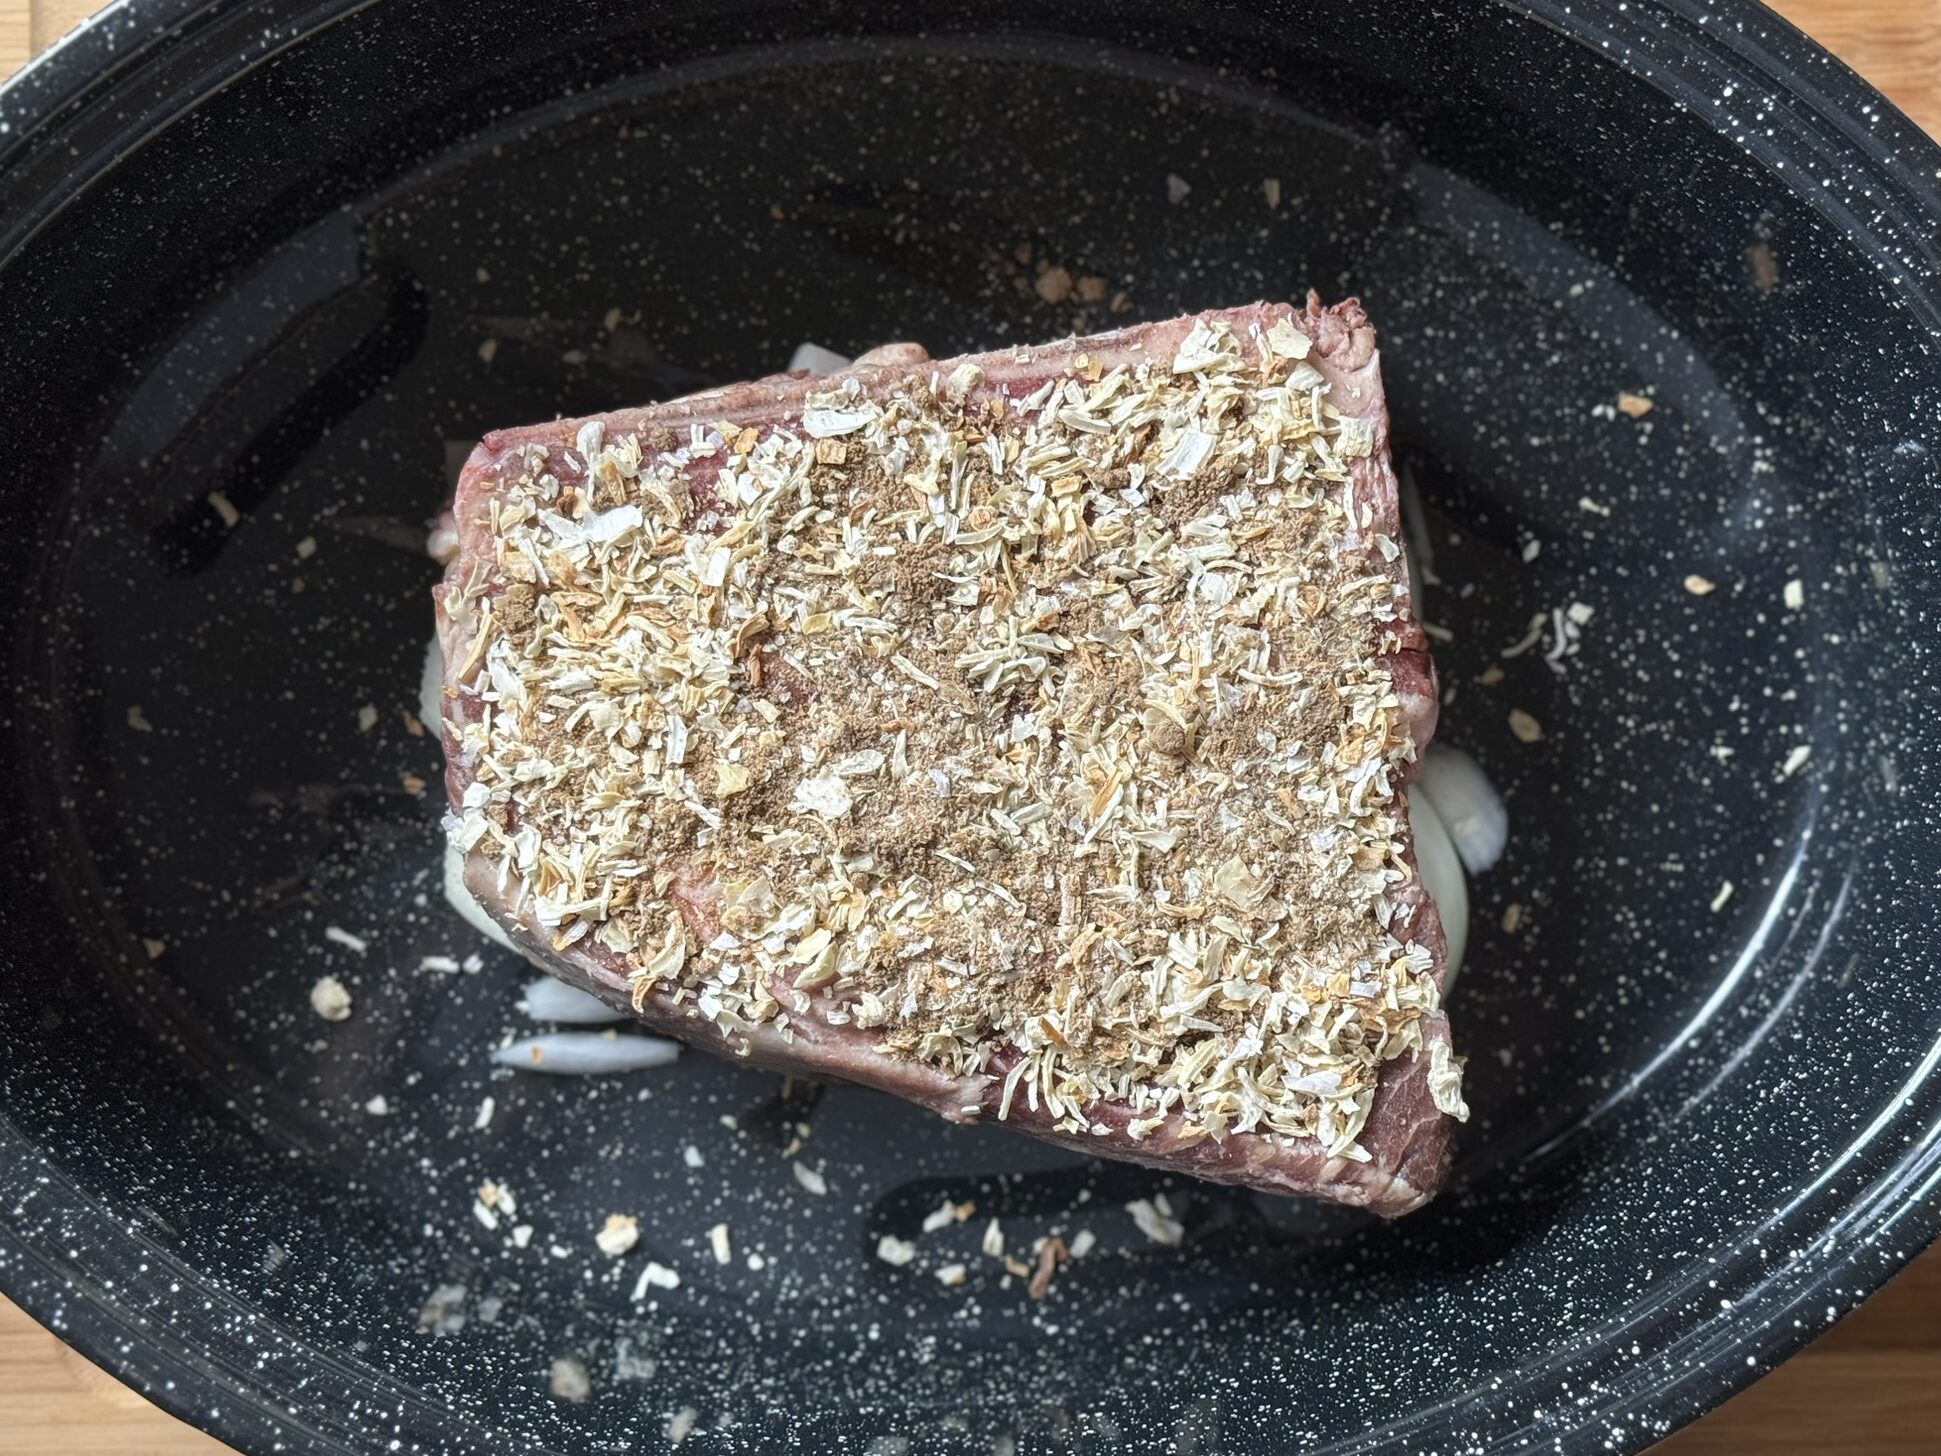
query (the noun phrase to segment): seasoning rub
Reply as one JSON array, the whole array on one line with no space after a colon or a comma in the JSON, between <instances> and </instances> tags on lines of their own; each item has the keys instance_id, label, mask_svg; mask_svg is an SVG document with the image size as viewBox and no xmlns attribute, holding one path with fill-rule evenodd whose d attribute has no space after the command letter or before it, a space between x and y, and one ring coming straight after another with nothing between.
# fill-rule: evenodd
<instances>
[{"instance_id":1,"label":"seasoning rub","mask_svg":"<svg viewBox=\"0 0 1941 1456\"><path fill-rule=\"evenodd\" d=\"M997 1117L1027 1106L1069 1135L1117 1131L1137 1140L1171 1117L1199 1136L1251 1132L1318 1141L1331 1158L1357 1159L1384 1064L1424 1050L1423 1019L1439 1011L1435 948L1396 932L1398 898L1414 879L1401 791L1418 752L1391 659L1412 624L1398 543L1375 529L1352 466L1377 444L1368 419L1336 407L1293 310L1257 310L1251 329L1203 315L1165 353L1106 362L1069 349L1055 374L1016 394L975 364L913 369L892 389L841 376L817 382L794 412L625 429L624 416L585 422L568 449L525 444L459 527L473 536L440 602L464 707L446 726L469 777L454 807L456 847L491 862L507 900L554 952L583 951L626 969L638 1004L671 997L735 1041L761 1026L791 1038L807 1021L868 1030L886 1056L1003 1084ZM1434 1100L1447 1113L1462 1105L1446 1074ZM1093 1112L1106 1102L1130 1112L1109 1130Z\"/></svg>"}]
</instances>

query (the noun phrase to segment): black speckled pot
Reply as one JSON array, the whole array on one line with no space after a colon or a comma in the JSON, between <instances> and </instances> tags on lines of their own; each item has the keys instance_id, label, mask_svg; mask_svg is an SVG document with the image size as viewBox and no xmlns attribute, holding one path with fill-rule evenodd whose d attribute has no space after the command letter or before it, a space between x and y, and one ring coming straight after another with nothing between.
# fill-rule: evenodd
<instances>
[{"instance_id":1,"label":"black speckled pot","mask_svg":"<svg viewBox=\"0 0 1941 1456\"><path fill-rule=\"evenodd\" d=\"M1936 1233L1941 1003L1930 917L1936 894L1940 151L1826 55L1744 0L1223 6L356 3L338 0L135 0L69 41L0 93L0 613L9 626L0 740L0 1285L68 1339L165 1405L252 1452L611 1452L685 1439L696 1451L1635 1451L1714 1403L1852 1307ZM409 732L434 569L410 548L443 491L454 447L493 425L639 400L777 367L804 338L847 350L906 336L945 352L1303 290L1361 294L1382 327L1392 400L1433 548L1447 727L1507 790L1513 850L1477 887L1477 931L1453 1008L1475 1106L1454 1191L1396 1226L1095 1164L848 1090L805 1089L691 1056L673 1070L584 1083L490 1070L483 1052L522 1022L519 966L468 932L437 896L436 747ZM1049 1232L1097 1240L1037 1304L977 1244L993 1214L1015 1250ZM1576 656L1499 658L1540 612L1592 606ZM1124 1204L1165 1190L1188 1228L1183 1248L1148 1243ZM1106 280L1101 300L1043 301L1039 263ZM609 1261L591 1236L610 1211L641 1215L641 1247ZM320 1021L307 993L327 973L351 990L350 1019ZM517 1195L492 1230L472 1207L488 1178ZM580 1362L590 1396L548 1393L558 1359ZM945 1197L978 1203L969 1223L920 1230ZM916 1240L907 1268L874 1257L882 1233ZM1507 730L1515 706L1545 725L1534 745ZM649 1257L683 1277L634 1294ZM790 1175L797 1158L826 1173L820 1198ZM475 975L419 969L482 951Z\"/></svg>"}]
</instances>

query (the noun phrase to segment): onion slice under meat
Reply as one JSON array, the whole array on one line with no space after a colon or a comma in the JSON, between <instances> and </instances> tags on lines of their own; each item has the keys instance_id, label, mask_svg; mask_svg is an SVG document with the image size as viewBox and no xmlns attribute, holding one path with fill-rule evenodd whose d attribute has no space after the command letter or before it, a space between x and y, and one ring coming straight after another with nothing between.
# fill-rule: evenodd
<instances>
[{"instance_id":1,"label":"onion slice under meat","mask_svg":"<svg viewBox=\"0 0 1941 1456\"><path fill-rule=\"evenodd\" d=\"M627 1013L615 1009L589 993L550 976L541 976L525 986L524 1009L533 1020L568 1024L591 1025L608 1024L629 1019Z\"/></svg>"},{"instance_id":2,"label":"onion slice under meat","mask_svg":"<svg viewBox=\"0 0 1941 1456\"><path fill-rule=\"evenodd\" d=\"M454 846L447 844L444 855L443 891L448 902L466 922L497 944L522 955L527 955L510 938L505 931L486 911L466 886L464 880L465 854Z\"/></svg>"},{"instance_id":3,"label":"onion slice under meat","mask_svg":"<svg viewBox=\"0 0 1941 1456\"><path fill-rule=\"evenodd\" d=\"M850 358L812 342L805 342L797 346L787 365L788 372L805 371L820 378L849 368L852 362Z\"/></svg>"},{"instance_id":4,"label":"onion slice under meat","mask_svg":"<svg viewBox=\"0 0 1941 1456\"><path fill-rule=\"evenodd\" d=\"M1507 846L1508 818L1504 802L1475 760L1459 749L1433 742L1424 753L1419 777L1411 790L1411 798L1426 797L1433 805L1464 868L1471 874L1481 874L1497 864Z\"/></svg>"},{"instance_id":5,"label":"onion slice under meat","mask_svg":"<svg viewBox=\"0 0 1941 1456\"><path fill-rule=\"evenodd\" d=\"M1407 801L1417 863L1425 891L1437 907L1448 944L1442 988L1445 994L1452 988L1459 973L1466 948L1469 919L1469 903L1463 867L1439 813L1429 796L1419 793L1419 782Z\"/></svg>"}]
</instances>

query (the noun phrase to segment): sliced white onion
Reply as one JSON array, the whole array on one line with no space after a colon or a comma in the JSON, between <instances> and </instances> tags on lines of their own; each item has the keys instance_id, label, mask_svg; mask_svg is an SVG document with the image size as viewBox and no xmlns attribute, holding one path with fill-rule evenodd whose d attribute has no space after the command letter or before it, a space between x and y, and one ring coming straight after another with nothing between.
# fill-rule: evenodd
<instances>
[{"instance_id":1,"label":"sliced white onion","mask_svg":"<svg viewBox=\"0 0 1941 1456\"><path fill-rule=\"evenodd\" d=\"M531 960L531 956L514 943L506 932L487 912L464 883L465 854L448 843L444 855L443 889L448 903L465 921L494 942Z\"/></svg>"},{"instance_id":2,"label":"sliced white onion","mask_svg":"<svg viewBox=\"0 0 1941 1456\"><path fill-rule=\"evenodd\" d=\"M1407 803L1417 862L1424 889L1437 907L1447 941L1443 992L1452 988L1460 971L1466 947L1469 918L1469 904L1463 867L1436 807L1428 797L1412 790Z\"/></svg>"},{"instance_id":3,"label":"sliced white onion","mask_svg":"<svg viewBox=\"0 0 1941 1456\"><path fill-rule=\"evenodd\" d=\"M524 1007L527 1015L536 1020L569 1024L607 1024L628 1019L626 1012L616 1010L594 995L550 976L543 976L529 983L525 988Z\"/></svg>"},{"instance_id":4,"label":"sliced white onion","mask_svg":"<svg viewBox=\"0 0 1941 1456\"><path fill-rule=\"evenodd\" d=\"M447 843L443 863L443 892L449 904L467 923L494 942L521 955L542 969L540 963L514 943L506 932L490 915L468 889L464 881L465 854ZM433 732L441 732L442 713L443 658L439 641L435 634L427 646L420 688L420 720Z\"/></svg>"},{"instance_id":5,"label":"sliced white onion","mask_svg":"<svg viewBox=\"0 0 1941 1456\"><path fill-rule=\"evenodd\" d=\"M1498 862L1507 846L1508 820L1505 803L1475 761L1460 750L1433 742L1424 753L1420 775L1410 794L1427 798L1433 805L1463 866L1472 874L1484 873Z\"/></svg>"},{"instance_id":6,"label":"sliced white onion","mask_svg":"<svg viewBox=\"0 0 1941 1456\"><path fill-rule=\"evenodd\" d=\"M441 647L435 634L428 644L421 673L418 716L422 724L433 734L442 738L442 715L444 666Z\"/></svg>"},{"instance_id":7,"label":"sliced white onion","mask_svg":"<svg viewBox=\"0 0 1941 1456\"><path fill-rule=\"evenodd\" d=\"M804 342L798 346L791 357L787 367L790 372L805 370L818 377L829 375L850 367L852 359L812 342Z\"/></svg>"},{"instance_id":8,"label":"sliced white onion","mask_svg":"<svg viewBox=\"0 0 1941 1456\"><path fill-rule=\"evenodd\" d=\"M491 1060L498 1065L530 1071L562 1075L602 1075L628 1072L669 1065L679 1057L680 1043L647 1036L589 1032L556 1032L517 1041L490 1052Z\"/></svg>"},{"instance_id":9,"label":"sliced white onion","mask_svg":"<svg viewBox=\"0 0 1941 1456\"><path fill-rule=\"evenodd\" d=\"M1423 586L1441 584L1434 570L1434 552L1412 470L1404 463L1398 467L1399 504L1404 532L1404 558L1408 573L1411 597L1418 617L1423 611Z\"/></svg>"}]
</instances>

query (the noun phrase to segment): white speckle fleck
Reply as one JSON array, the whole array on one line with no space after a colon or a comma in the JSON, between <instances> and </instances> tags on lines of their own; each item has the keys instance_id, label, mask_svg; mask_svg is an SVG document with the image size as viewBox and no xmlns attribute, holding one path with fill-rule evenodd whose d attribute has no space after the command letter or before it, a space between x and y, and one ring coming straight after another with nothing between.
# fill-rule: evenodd
<instances>
[{"instance_id":1,"label":"white speckle fleck","mask_svg":"<svg viewBox=\"0 0 1941 1456\"><path fill-rule=\"evenodd\" d=\"M1733 882L1725 879L1710 902L1710 910L1715 913L1721 911L1733 896L1735 889Z\"/></svg>"},{"instance_id":2,"label":"white speckle fleck","mask_svg":"<svg viewBox=\"0 0 1941 1456\"><path fill-rule=\"evenodd\" d=\"M1540 556L1542 545L1540 540L1533 538L1525 543L1521 551L1521 558L1526 563L1533 562Z\"/></svg>"},{"instance_id":3,"label":"white speckle fleck","mask_svg":"<svg viewBox=\"0 0 1941 1456\"><path fill-rule=\"evenodd\" d=\"M595 1236L595 1243L601 1251L611 1257L620 1257L633 1248L639 1241L638 1219L630 1215L615 1213L608 1216L603 1226Z\"/></svg>"},{"instance_id":4,"label":"white speckle fleck","mask_svg":"<svg viewBox=\"0 0 1941 1456\"><path fill-rule=\"evenodd\" d=\"M1090 1229L1081 1229L1073 1237L1069 1245L1070 1256L1074 1258L1082 1258L1089 1254L1096 1245L1096 1237Z\"/></svg>"},{"instance_id":5,"label":"white speckle fleck","mask_svg":"<svg viewBox=\"0 0 1941 1456\"><path fill-rule=\"evenodd\" d=\"M554 1398L573 1403L585 1402L591 1392L590 1378L583 1363L574 1357L561 1357L552 1361L549 1374L549 1391Z\"/></svg>"},{"instance_id":6,"label":"white speckle fleck","mask_svg":"<svg viewBox=\"0 0 1941 1456\"><path fill-rule=\"evenodd\" d=\"M1070 272L1062 267L1051 267L1037 276L1034 288L1040 298L1049 303L1061 303L1072 294L1073 282Z\"/></svg>"},{"instance_id":7,"label":"white speckle fleck","mask_svg":"<svg viewBox=\"0 0 1941 1456\"><path fill-rule=\"evenodd\" d=\"M899 1238L891 1234L884 1234L879 1239L876 1249L877 1258L898 1268L907 1265L915 1259L917 1252L916 1246L913 1242Z\"/></svg>"},{"instance_id":8,"label":"white speckle fleck","mask_svg":"<svg viewBox=\"0 0 1941 1456\"><path fill-rule=\"evenodd\" d=\"M422 972L445 973L458 973L461 968L460 963L452 957L441 955L429 955L421 958L418 969Z\"/></svg>"},{"instance_id":9,"label":"white speckle fleck","mask_svg":"<svg viewBox=\"0 0 1941 1456\"><path fill-rule=\"evenodd\" d=\"M699 1148L691 1144L685 1147L683 1151L683 1159L685 1166L691 1169L701 1169L705 1163L704 1156Z\"/></svg>"},{"instance_id":10,"label":"white speckle fleck","mask_svg":"<svg viewBox=\"0 0 1941 1456\"><path fill-rule=\"evenodd\" d=\"M1263 181L1262 188L1266 202L1270 209L1276 209L1281 205L1282 197L1281 181L1277 178L1268 178Z\"/></svg>"},{"instance_id":11,"label":"white speckle fleck","mask_svg":"<svg viewBox=\"0 0 1941 1456\"><path fill-rule=\"evenodd\" d=\"M1134 1200L1125 1205L1136 1225L1151 1241L1166 1245L1178 1245L1183 1241L1184 1226L1173 1216L1165 1195L1161 1194L1150 1200L1142 1199Z\"/></svg>"},{"instance_id":12,"label":"white speckle fleck","mask_svg":"<svg viewBox=\"0 0 1941 1456\"><path fill-rule=\"evenodd\" d=\"M829 1192L827 1181L822 1173L797 1160L792 1165L795 1180L806 1191L817 1196L824 1196Z\"/></svg>"},{"instance_id":13,"label":"white speckle fleck","mask_svg":"<svg viewBox=\"0 0 1941 1456\"><path fill-rule=\"evenodd\" d=\"M988 1223L981 1240L981 1252L990 1257L1002 1257L1005 1251L1005 1241L1000 1222L997 1218L992 1218Z\"/></svg>"},{"instance_id":14,"label":"white speckle fleck","mask_svg":"<svg viewBox=\"0 0 1941 1456\"><path fill-rule=\"evenodd\" d=\"M528 1224L519 1224L512 1229L512 1241L516 1248L524 1249L530 1245L534 1232L533 1226Z\"/></svg>"},{"instance_id":15,"label":"white speckle fleck","mask_svg":"<svg viewBox=\"0 0 1941 1456\"><path fill-rule=\"evenodd\" d=\"M1794 611L1802 610L1805 603L1804 585L1802 580L1795 578L1786 582L1782 594L1783 603L1787 609Z\"/></svg>"},{"instance_id":16,"label":"white speckle fleck","mask_svg":"<svg viewBox=\"0 0 1941 1456\"><path fill-rule=\"evenodd\" d=\"M342 945L356 953L363 954L368 951L369 943L365 938L356 935L335 925L325 927L324 936L326 940Z\"/></svg>"},{"instance_id":17,"label":"white speckle fleck","mask_svg":"<svg viewBox=\"0 0 1941 1456\"><path fill-rule=\"evenodd\" d=\"M665 1437L673 1446L679 1446L695 1428L699 1421L699 1413L696 1408L690 1406L682 1408L670 1416L664 1428Z\"/></svg>"},{"instance_id":18,"label":"white speckle fleck","mask_svg":"<svg viewBox=\"0 0 1941 1456\"><path fill-rule=\"evenodd\" d=\"M226 529L232 529L240 522L240 513L224 492L211 490L206 497L208 503L216 512Z\"/></svg>"},{"instance_id":19,"label":"white speckle fleck","mask_svg":"<svg viewBox=\"0 0 1941 1456\"><path fill-rule=\"evenodd\" d=\"M644 1300L650 1289L672 1290L679 1287L682 1281L678 1271L650 1260L636 1281L631 1297L636 1302Z\"/></svg>"},{"instance_id":20,"label":"white speckle fleck","mask_svg":"<svg viewBox=\"0 0 1941 1456\"><path fill-rule=\"evenodd\" d=\"M365 1102L364 1108L367 1113L374 1116L385 1116L390 1114L391 1108L385 1095L381 1094L375 1094Z\"/></svg>"},{"instance_id":21,"label":"white speckle fleck","mask_svg":"<svg viewBox=\"0 0 1941 1456\"><path fill-rule=\"evenodd\" d=\"M340 980L333 976L323 976L316 981L310 992L310 1003L315 1013L326 1021L339 1022L346 1020L351 1014L352 1000L348 990Z\"/></svg>"},{"instance_id":22,"label":"white speckle fleck","mask_svg":"<svg viewBox=\"0 0 1941 1456\"><path fill-rule=\"evenodd\" d=\"M357 714L358 727L361 732L368 732L375 727L378 720L378 713L375 705L367 704L359 708Z\"/></svg>"},{"instance_id":23,"label":"white speckle fleck","mask_svg":"<svg viewBox=\"0 0 1941 1456\"><path fill-rule=\"evenodd\" d=\"M1789 778L1805 765L1811 754L1811 746L1806 744L1798 744L1790 751L1780 766L1778 775L1781 780Z\"/></svg>"},{"instance_id":24,"label":"white speckle fleck","mask_svg":"<svg viewBox=\"0 0 1941 1456\"><path fill-rule=\"evenodd\" d=\"M726 1266L731 1262L732 1254L730 1231L728 1224L724 1222L712 1225L709 1231L709 1237L712 1253L718 1265Z\"/></svg>"},{"instance_id":25,"label":"white speckle fleck","mask_svg":"<svg viewBox=\"0 0 1941 1456\"><path fill-rule=\"evenodd\" d=\"M1166 189L1169 202L1179 204L1191 193L1192 187L1185 179L1176 174L1170 173L1166 176Z\"/></svg>"},{"instance_id":26,"label":"white speckle fleck","mask_svg":"<svg viewBox=\"0 0 1941 1456\"><path fill-rule=\"evenodd\" d=\"M154 731L152 723L146 718L143 708L139 703L128 707L126 714L126 721L129 728L138 732L150 733Z\"/></svg>"},{"instance_id":27,"label":"white speckle fleck","mask_svg":"<svg viewBox=\"0 0 1941 1456\"><path fill-rule=\"evenodd\" d=\"M295 553L298 559L307 560L315 554L318 543L313 534L302 538L295 544Z\"/></svg>"},{"instance_id":28,"label":"white speckle fleck","mask_svg":"<svg viewBox=\"0 0 1941 1456\"><path fill-rule=\"evenodd\" d=\"M419 1324L437 1336L456 1334L466 1326L464 1306L468 1290L465 1284L451 1283L438 1285L433 1289L420 1310ZM264 1272L272 1272L287 1259L287 1252L273 1242L266 1253L263 1263Z\"/></svg>"},{"instance_id":29,"label":"white speckle fleck","mask_svg":"<svg viewBox=\"0 0 1941 1456\"><path fill-rule=\"evenodd\" d=\"M145 936L142 940L145 953L150 960L159 959L166 951L167 947L166 942L160 939Z\"/></svg>"},{"instance_id":30,"label":"white speckle fleck","mask_svg":"<svg viewBox=\"0 0 1941 1456\"><path fill-rule=\"evenodd\" d=\"M967 1267L960 1263L953 1263L938 1268L935 1272L936 1277L943 1285L955 1287L962 1284L966 1281L968 1273Z\"/></svg>"},{"instance_id":31,"label":"white speckle fleck","mask_svg":"<svg viewBox=\"0 0 1941 1456\"><path fill-rule=\"evenodd\" d=\"M498 349L498 340L494 338L488 338L480 343L477 350L478 356L483 363L490 364L493 360Z\"/></svg>"}]
</instances>

